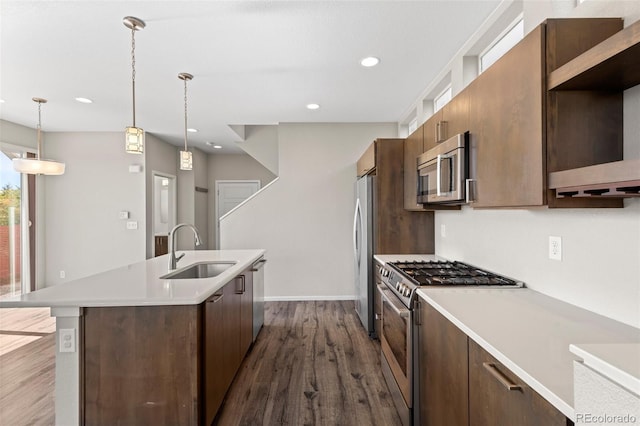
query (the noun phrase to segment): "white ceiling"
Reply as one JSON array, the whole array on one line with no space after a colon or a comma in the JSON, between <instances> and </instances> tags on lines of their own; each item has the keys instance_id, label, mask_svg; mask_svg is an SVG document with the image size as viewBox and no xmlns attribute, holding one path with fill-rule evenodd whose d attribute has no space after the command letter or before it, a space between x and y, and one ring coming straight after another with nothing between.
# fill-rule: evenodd
<instances>
[{"instance_id":1,"label":"white ceiling","mask_svg":"<svg viewBox=\"0 0 640 426\"><path fill-rule=\"evenodd\" d=\"M43 108L43 131L121 131L132 122L130 31L122 23L122 18L131 15L146 21L146 29L136 33L136 125L176 145L183 143L184 122L183 83L177 76L182 71L195 75L189 85L189 126L200 130L189 136L189 143L207 152L239 152L234 142L240 140L228 125L271 124L283 122L397 122L465 42L501 2L488 0L408 1L26 1L0 1L0 99L0 118L34 128L38 110L31 97L42 97L50 100ZM367 70L358 64L361 58L371 55L381 58L379 66ZM223 150L214 150L205 145L206 140L225 146ZM74 97L88 97L95 103L88 105L76 102ZM306 110L308 102L321 104L319 111Z\"/></svg>"}]
</instances>

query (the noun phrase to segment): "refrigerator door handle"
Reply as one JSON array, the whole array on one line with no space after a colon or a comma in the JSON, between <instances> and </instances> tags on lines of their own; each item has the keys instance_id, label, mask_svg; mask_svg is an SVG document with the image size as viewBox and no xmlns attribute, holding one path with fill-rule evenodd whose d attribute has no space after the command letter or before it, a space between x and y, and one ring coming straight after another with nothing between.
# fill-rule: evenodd
<instances>
[{"instance_id":1,"label":"refrigerator door handle","mask_svg":"<svg viewBox=\"0 0 640 426\"><path fill-rule=\"evenodd\" d=\"M358 198L356 201L356 206L354 215L353 234L353 245L354 259L358 272L359 276L360 264L360 248L358 242L358 234L361 223L361 212L360 201Z\"/></svg>"}]
</instances>

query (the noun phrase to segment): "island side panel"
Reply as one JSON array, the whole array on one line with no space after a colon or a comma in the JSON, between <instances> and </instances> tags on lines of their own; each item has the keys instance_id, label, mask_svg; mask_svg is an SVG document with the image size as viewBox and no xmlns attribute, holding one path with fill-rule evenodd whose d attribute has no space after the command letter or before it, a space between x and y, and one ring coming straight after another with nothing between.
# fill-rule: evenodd
<instances>
[{"instance_id":1,"label":"island side panel","mask_svg":"<svg viewBox=\"0 0 640 426\"><path fill-rule=\"evenodd\" d=\"M137 424L177 426L199 424L201 415L199 396L200 380L201 307L197 305L181 306L113 307L85 308L84 316L84 424L93 425Z\"/></svg>"}]
</instances>

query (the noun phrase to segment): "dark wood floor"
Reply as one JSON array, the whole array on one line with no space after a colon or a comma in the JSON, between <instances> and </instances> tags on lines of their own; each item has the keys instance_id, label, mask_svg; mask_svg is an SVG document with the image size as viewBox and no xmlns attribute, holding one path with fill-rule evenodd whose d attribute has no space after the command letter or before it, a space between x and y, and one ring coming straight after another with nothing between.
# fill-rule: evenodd
<instances>
[{"instance_id":1,"label":"dark wood floor","mask_svg":"<svg viewBox=\"0 0 640 426\"><path fill-rule=\"evenodd\" d=\"M240 425L377 425L392 426L401 424L380 369L380 345L370 340L357 318L352 301L319 301L315 302L266 302L265 325L230 389L218 419L219 426Z\"/></svg>"}]
</instances>

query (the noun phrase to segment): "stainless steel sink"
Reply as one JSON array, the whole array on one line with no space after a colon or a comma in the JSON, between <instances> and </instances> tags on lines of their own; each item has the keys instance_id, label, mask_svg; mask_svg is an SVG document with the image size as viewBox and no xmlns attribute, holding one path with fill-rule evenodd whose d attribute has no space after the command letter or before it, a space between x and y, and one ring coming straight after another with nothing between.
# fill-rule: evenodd
<instances>
[{"instance_id":1,"label":"stainless steel sink","mask_svg":"<svg viewBox=\"0 0 640 426\"><path fill-rule=\"evenodd\" d=\"M185 268L174 271L160 277L162 279L190 279L209 278L217 276L237 263L234 261L214 261L210 262L200 262L192 264Z\"/></svg>"}]
</instances>

